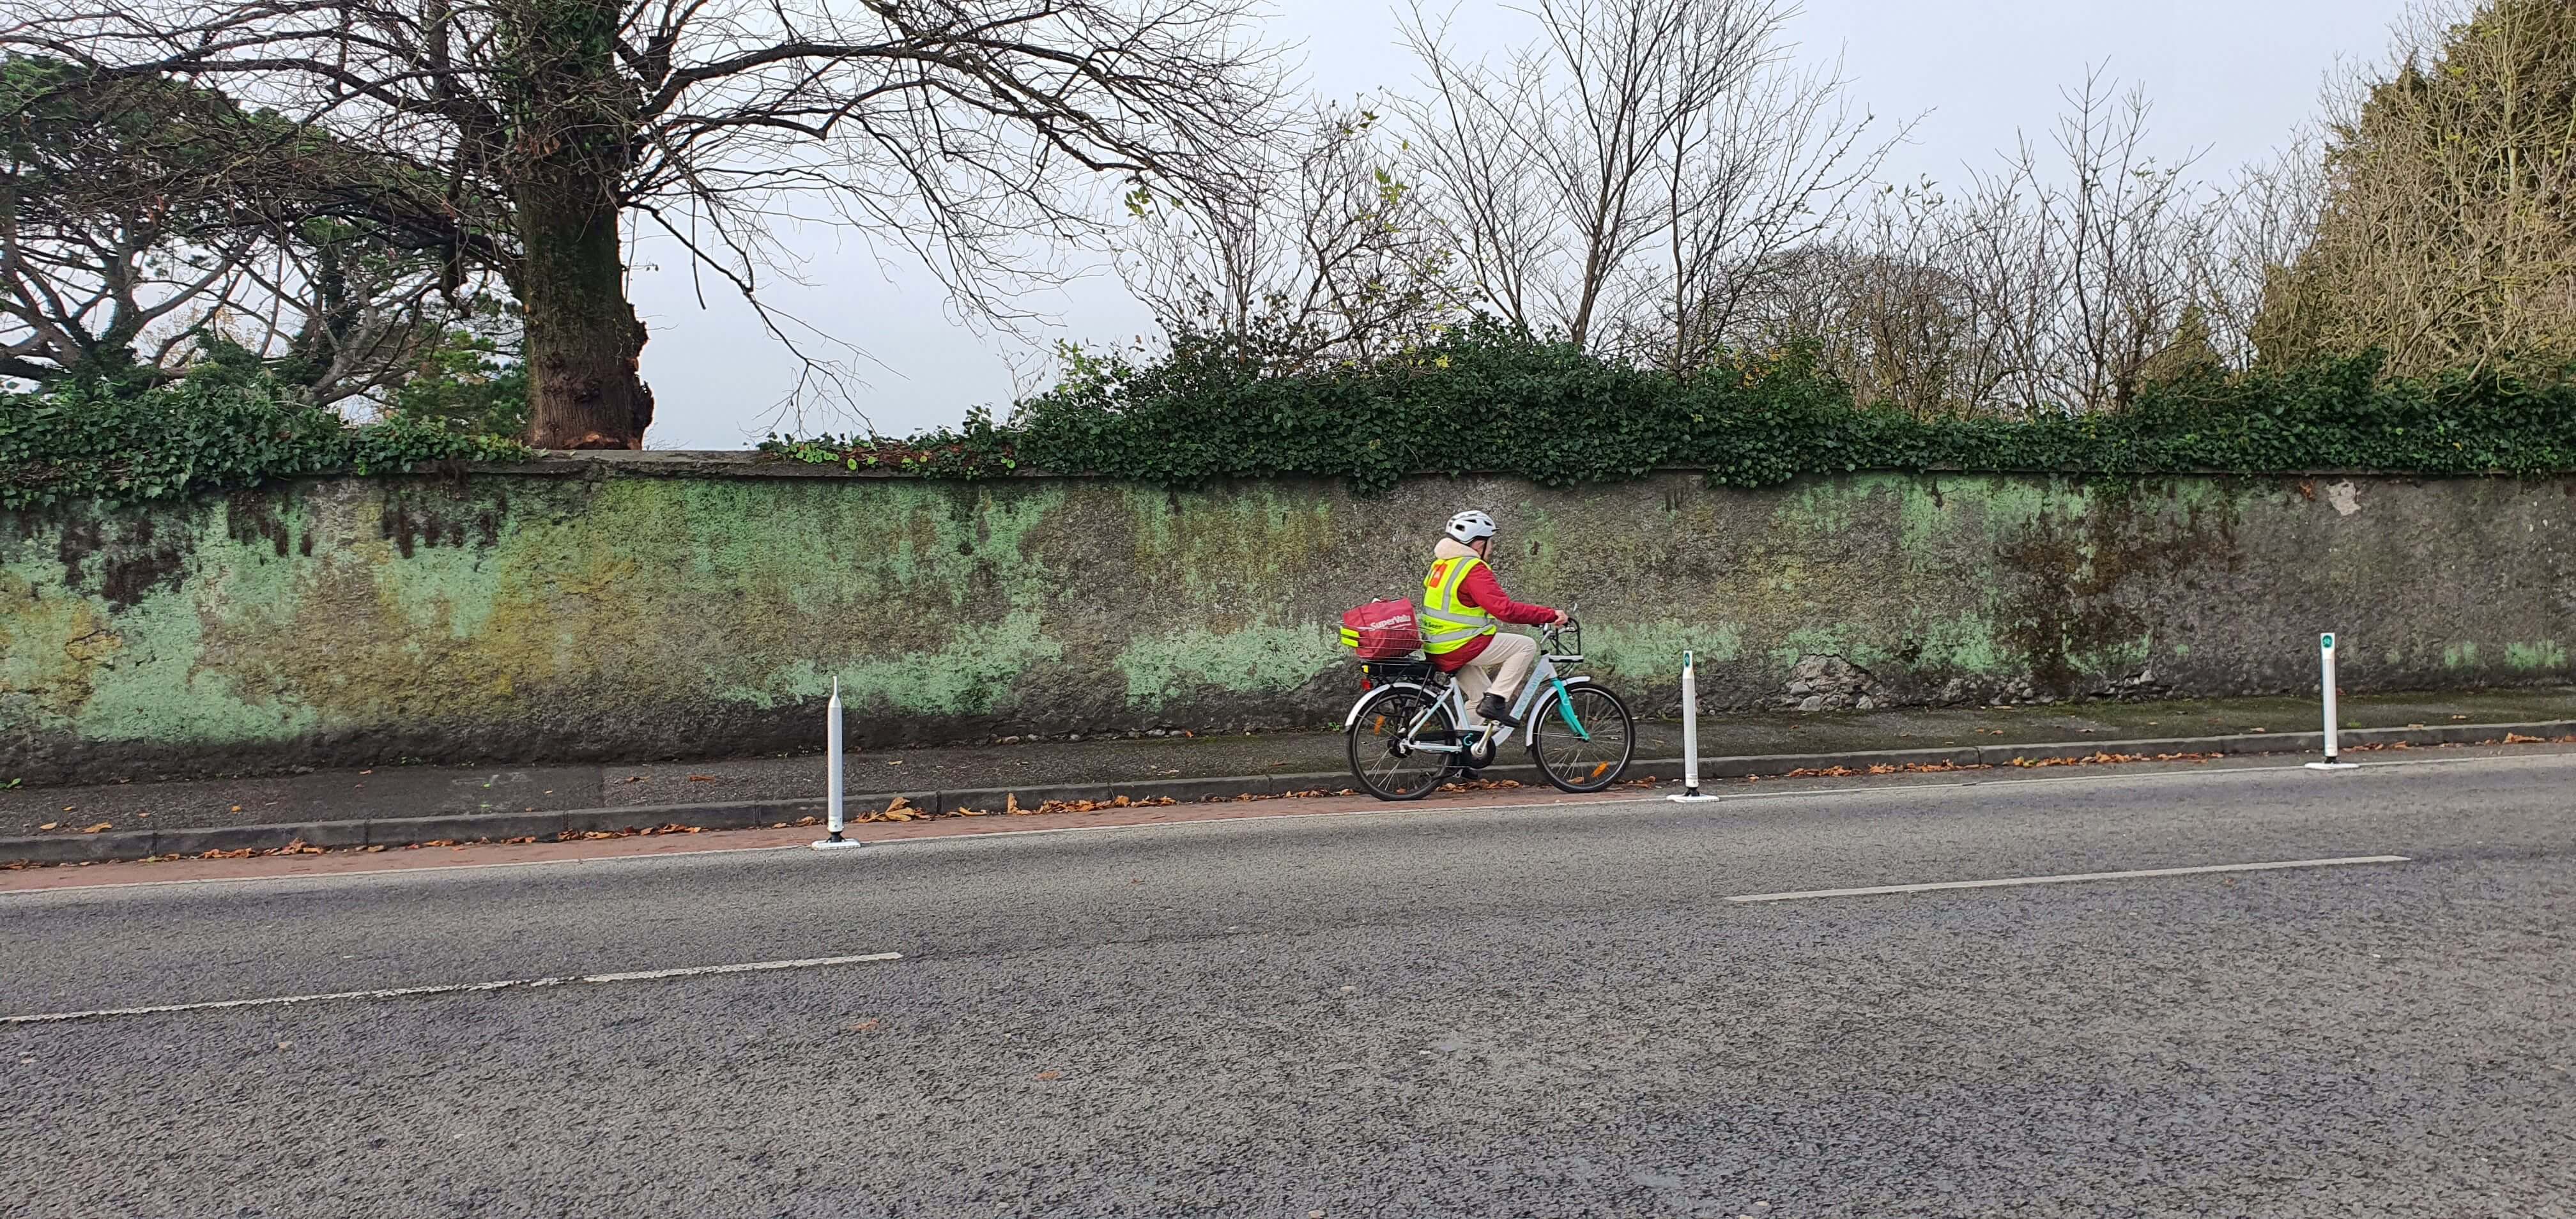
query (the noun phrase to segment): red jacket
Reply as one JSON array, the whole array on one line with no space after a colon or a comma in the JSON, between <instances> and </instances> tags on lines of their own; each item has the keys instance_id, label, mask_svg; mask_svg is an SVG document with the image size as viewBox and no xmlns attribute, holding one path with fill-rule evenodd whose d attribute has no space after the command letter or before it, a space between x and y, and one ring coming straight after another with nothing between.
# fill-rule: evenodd
<instances>
[{"instance_id":1,"label":"red jacket","mask_svg":"<svg viewBox=\"0 0 2576 1219\"><path fill-rule=\"evenodd\" d=\"M1463 603L1480 608L1496 620L1517 625L1542 625L1554 621L1558 611L1544 606L1514 602L1500 586L1489 563L1478 561L1460 584L1459 598ZM1454 650L1429 657L1442 672L1454 672L1479 655L1490 643L1492 635L1483 635L1469 640Z\"/></svg>"}]
</instances>

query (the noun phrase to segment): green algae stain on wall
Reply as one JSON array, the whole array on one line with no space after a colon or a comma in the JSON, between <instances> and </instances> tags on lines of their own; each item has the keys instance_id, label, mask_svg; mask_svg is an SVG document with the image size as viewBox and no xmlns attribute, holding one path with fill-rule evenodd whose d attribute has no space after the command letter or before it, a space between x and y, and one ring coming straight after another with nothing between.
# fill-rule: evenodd
<instances>
[{"instance_id":1,"label":"green algae stain on wall","mask_svg":"<svg viewBox=\"0 0 2576 1219\"><path fill-rule=\"evenodd\" d=\"M39 603L81 603L87 612L72 615L82 633L58 641L32 640L34 656L56 651L77 670L56 673L50 699L57 724L89 741L158 742L204 734L228 741L270 742L290 739L317 724L315 710L208 659L207 629L239 600L262 607L279 593L261 565L296 563L283 529L273 524L265 533L240 527L223 503L206 501L129 510L100 536L113 539L81 556L66 549L52 565L23 558L10 566ZM114 572L141 563L160 565L150 596L118 597Z\"/></svg>"},{"instance_id":2,"label":"green algae stain on wall","mask_svg":"<svg viewBox=\"0 0 2576 1219\"><path fill-rule=\"evenodd\" d=\"M1735 662L1743 653L1743 631L1733 624L1695 625L1674 618L1653 621L1585 624L1584 643L1587 662L1603 673L1633 679L1664 678L1678 673L1684 651L1692 652L1697 665L1720 665Z\"/></svg>"},{"instance_id":3,"label":"green algae stain on wall","mask_svg":"<svg viewBox=\"0 0 2576 1219\"><path fill-rule=\"evenodd\" d=\"M1177 582L1198 600L1221 605L1239 598L1255 585L1303 580L1333 558L1348 532L1332 518L1329 500L1312 494L1288 495L1275 485L1258 484L1185 492L1122 485L1118 493L1133 535L1132 570Z\"/></svg>"},{"instance_id":4,"label":"green algae stain on wall","mask_svg":"<svg viewBox=\"0 0 2576 1219\"><path fill-rule=\"evenodd\" d=\"M1915 626L1908 635L1918 649L1914 663L1936 672L1953 671L1981 677L2001 676L2013 670L2013 660L1989 621L1980 616L1971 614L1930 619Z\"/></svg>"},{"instance_id":5,"label":"green algae stain on wall","mask_svg":"<svg viewBox=\"0 0 2576 1219\"><path fill-rule=\"evenodd\" d=\"M2555 641L2544 640L2537 643L2516 643L2506 645L2507 665L2516 671L2527 672L2565 669L2569 667L2568 652Z\"/></svg>"},{"instance_id":6,"label":"green algae stain on wall","mask_svg":"<svg viewBox=\"0 0 2576 1219\"><path fill-rule=\"evenodd\" d=\"M1856 475L1755 493L1670 474L1620 486L1549 490L1496 479L1417 479L1372 500L1314 481L1233 482L1188 492L1076 478L961 484L833 478L476 475L462 485L434 479L322 480L147 510L0 519L0 774L76 769L122 744L299 761L384 755L551 756L568 741L596 755L801 748L836 676L867 733L891 725L911 739L1100 730L1330 711L1349 694L1332 628L1340 610L1383 591L1412 596L1440 521L1464 501L1506 513L1505 584L1531 601L1584 604L1592 670L1636 698L1669 691L1685 648L1699 652L1703 693L1716 705L1759 706L1803 655L1840 655L1901 703L2025 688L2081 696L2154 660L2155 684L2185 694L2259 692L2313 682L2313 656L2278 639L2284 619L2332 618L2355 638L2414 641L2361 679L2384 688L2564 680L2572 622L2556 584L2496 578L2558 556L2522 522L2571 497L2553 483L2497 509L2498 484L2372 483L2366 532L2279 482ZM2358 600L2350 571L2389 572Z\"/></svg>"},{"instance_id":7,"label":"green algae stain on wall","mask_svg":"<svg viewBox=\"0 0 2576 1219\"><path fill-rule=\"evenodd\" d=\"M487 636L505 585L498 568L517 542L515 536L503 539L499 547L461 546L418 548L408 557L397 557L381 545L363 561L383 614L420 634L438 634L459 642ZM345 562L357 558L349 552L339 552L332 557Z\"/></svg>"},{"instance_id":8,"label":"green algae stain on wall","mask_svg":"<svg viewBox=\"0 0 2576 1219\"><path fill-rule=\"evenodd\" d=\"M1271 692L1294 690L1344 662L1350 654L1340 647L1337 634L1314 627L1255 626L1221 633L1199 628L1136 638L1117 654L1114 664L1125 678L1127 704L1140 709L1164 709L1211 688L1224 691Z\"/></svg>"},{"instance_id":9,"label":"green algae stain on wall","mask_svg":"<svg viewBox=\"0 0 2576 1219\"><path fill-rule=\"evenodd\" d=\"M0 567L0 711L33 727L58 728L70 722L90 698L100 669L124 649L124 638L111 627L106 610L62 586L59 563L26 562Z\"/></svg>"},{"instance_id":10,"label":"green algae stain on wall","mask_svg":"<svg viewBox=\"0 0 2576 1219\"><path fill-rule=\"evenodd\" d=\"M1032 665L1062 659L1062 644L1044 634L1036 614L1022 610L1005 616L974 637L937 651L917 651L827 665L799 658L762 674L762 681L715 690L716 697L764 709L825 701L837 680L846 706L858 712L890 712L909 715L990 715L1011 703L1017 681Z\"/></svg>"},{"instance_id":11,"label":"green algae stain on wall","mask_svg":"<svg viewBox=\"0 0 2576 1219\"><path fill-rule=\"evenodd\" d=\"M636 481L604 488L580 521L581 533L658 539L618 547L641 561L630 570L565 570L560 557L580 539L559 539L551 548L553 602L572 592L646 614L625 630L637 655L657 658L669 685L702 687L724 701L770 710L826 697L832 677L840 677L849 705L916 715L983 715L1008 702L1011 688L1030 666L1062 658L1063 643L1040 627L1042 607L1057 581L1037 560L1033 540L1065 497L1061 487L964 488L923 482L814 480L795 483ZM720 632L728 646L706 647L708 632Z\"/></svg>"}]
</instances>

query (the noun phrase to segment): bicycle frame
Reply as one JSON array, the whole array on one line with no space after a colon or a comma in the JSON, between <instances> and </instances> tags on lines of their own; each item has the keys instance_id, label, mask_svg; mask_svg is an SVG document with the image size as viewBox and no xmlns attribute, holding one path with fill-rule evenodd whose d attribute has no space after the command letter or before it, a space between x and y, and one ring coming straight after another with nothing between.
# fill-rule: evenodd
<instances>
[{"instance_id":1,"label":"bicycle frame","mask_svg":"<svg viewBox=\"0 0 2576 1219\"><path fill-rule=\"evenodd\" d=\"M1490 756L1496 756L1518 730L1510 726L1485 723L1465 728L1471 718L1460 686L1453 678L1437 689L1419 682L1384 683L1355 701L1343 724L1345 732L1356 723L1362 705L1382 689L1410 687L1433 697L1413 722L1404 726L1401 736L1410 749L1431 753L1463 754L1485 745L1490 735ZM1510 708L1511 717L1528 723L1530 710L1544 691L1565 693L1574 685L1590 684L1588 676L1560 674L1556 663L1579 664L1585 659L1581 653L1552 653L1544 650ZM1426 742L1415 739L1435 711L1444 707L1450 709L1453 723L1460 724L1461 740L1455 744ZM1589 736L1568 710L1563 711L1573 732Z\"/></svg>"}]
</instances>

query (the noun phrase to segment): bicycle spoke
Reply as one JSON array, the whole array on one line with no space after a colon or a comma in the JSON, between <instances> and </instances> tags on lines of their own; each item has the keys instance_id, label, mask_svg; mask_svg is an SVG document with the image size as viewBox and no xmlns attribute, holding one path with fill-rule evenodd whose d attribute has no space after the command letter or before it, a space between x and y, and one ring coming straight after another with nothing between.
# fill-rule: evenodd
<instances>
[{"instance_id":1,"label":"bicycle spoke","mask_svg":"<svg viewBox=\"0 0 2576 1219\"><path fill-rule=\"evenodd\" d=\"M1575 685L1547 707L1541 721L1533 725L1534 758L1552 782L1571 791L1597 790L1616 780L1633 755L1633 723L1614 696L1597 686Z\"/></svg>"},{"instance_id":2,"label":"bicycle spoke","mask_svg":"<svg viewBox=\"0 0 2576 1219\"><path fill-rule=\"evenodd\" d=\"M1454 745L1457 736L1440 704L1416 691L1396 690L1369 704L1349 731L1348 751L1353 774L1371 793L1385 799L1411 799L1431 791L1447 770L1454 753L1424 745Z\"/></svg>"}]
</instances>

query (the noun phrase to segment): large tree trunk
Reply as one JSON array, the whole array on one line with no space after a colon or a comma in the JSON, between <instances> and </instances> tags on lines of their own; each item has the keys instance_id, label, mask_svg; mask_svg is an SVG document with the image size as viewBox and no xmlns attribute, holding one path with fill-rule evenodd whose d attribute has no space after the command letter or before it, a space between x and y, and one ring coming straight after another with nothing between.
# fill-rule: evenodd
<instances>
[{"instance_id":1,"label":"large tree trunk","mask_svg":"<svg viewBox=\"0 0 2576 1219\"><path fill-rule=\"evenodd\" d=\"M517 208L525 255L518 288L525 311L525 356L529 371L531 444L544 449L639 448L653 413L653 396L640 378L638 361L647 333L625 296L619 237L619 210L605 181L542 187L523 194Z\"/></svg>"},{"instance_id":2,"label":"large tree trunk","mask_svg":"<svg viewBox=\"0 0 2576 1219\"><path fill-rule=\"evenodd\" d=\"M613 0L521 0L500 5L505 39L520 70L511 139L515 173L513 201L524 256L515 283L525 317L525 359L529 368L530 443L545 448L641 448L654 403L637 367L646 332L627 299L620 245L620 187L632 157L638 99L613 60L620 6Z\"/></svg>"}]
</instances>

